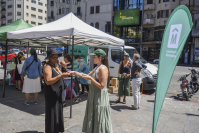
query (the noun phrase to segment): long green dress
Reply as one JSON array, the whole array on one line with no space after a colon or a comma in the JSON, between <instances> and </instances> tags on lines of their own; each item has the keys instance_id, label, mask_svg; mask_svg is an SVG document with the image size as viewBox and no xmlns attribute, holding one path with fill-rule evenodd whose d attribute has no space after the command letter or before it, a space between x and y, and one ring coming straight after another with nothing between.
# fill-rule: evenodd
<instances>
[{"instance_id":1,"label":"long green dress","mask_svg":"<svg viewBox=\"0 0 200 133\"><path fill-rule=\"evenodd\" d=\"M97 87L92 83L91 84L88 97L86 108L85 115L84 119L83 124L82 132L87 133L112 133L112 125L110 109L109 99L107 87L107 81L103 89L100 89ZM96 79L96 71L93 72L92 77L96 80L98 81L98 79Z\"/></svg>"}]
</instances>

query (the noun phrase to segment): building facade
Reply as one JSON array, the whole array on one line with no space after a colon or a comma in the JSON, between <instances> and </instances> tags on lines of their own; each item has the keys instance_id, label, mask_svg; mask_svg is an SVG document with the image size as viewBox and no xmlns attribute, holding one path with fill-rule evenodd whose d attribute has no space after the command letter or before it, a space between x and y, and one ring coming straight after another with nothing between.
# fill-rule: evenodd
<instances>
[{"instance_id":1,"label":"building facade","mask_svg":"<svg viewBox=\"0 0 200 133\"><path fill-rule=\"evenodd\" d=\"M88 0L87 3L87 8L86 15L87 13L86 19L86 23L100 30L109 34L111 34L111 29L112 13L112 0Z\"/></svg>"},{"instance_id":2,"label":"building facade","mask_svg":"<svg viewBox=\"0 0 200 133\"><path fill-rule=\"evenodd\" d=\"M190 0L190 9L189 6L189 0L144 0L144 6L143 33L142 44L143 50L142 54L145 59L149 61L153 61L155 59L159 59L160 50L161 46L162 39L165 27L169 18L169 17L175 8L180 5L184 5L187 6L192 12L194 9L194 4L195 0ZM188 40L186 43L188 44L188 48L184 48L179 60L179 63L187 63L185 64L191 63L191 56L194 50L192 48L192 38L190 34ZM193 14L191 14L192 16L193 18ZM188 51L189 53L185 52Z\"/></svg>"},{"instance_id":3,"label":"building facade","mask_svg":"<svg viewBox=\"0 0 200 133\"><path fill-rule=\"evenodd\" d=\"M71 12L75 15L80 19L85 22L86 22L86 0L48 0L47 6L48 12L47 11L48 18L48 22L51 22L63 17L69 13Z\"/></svg>"},{"instance_id":4,"label":"building facade","mask_svg":"<svg viewBox=\"0 0 200 133\"><path fill-rule=\"evenodd\" d=\"M41 25L46 23L47 19L47 4L46 0L6 0L2 0L0 3L1 4L0 6L1 16L0 14L1 20L0 19L1 26L4 26L9 24L21 18L25 20L25 21L33 26Z\"/></svg>"}]
</instances>

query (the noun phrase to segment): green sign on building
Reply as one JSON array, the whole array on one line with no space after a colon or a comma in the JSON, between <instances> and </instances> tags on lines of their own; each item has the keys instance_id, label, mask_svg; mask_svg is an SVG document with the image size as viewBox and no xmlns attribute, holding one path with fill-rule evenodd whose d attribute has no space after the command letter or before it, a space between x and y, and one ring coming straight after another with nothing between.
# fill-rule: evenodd
<instances>
[{"instance_id":1,"label":"green sign on building","mask_svg":"<svg viewBox=\"0 0 200 133\"><path fill-rule=\"evenodd\" d=\"M114 25L117 26L133 25L139 25L140 8L136 8L134 9L118 10L114 12Z\"/></svg>"}]
</instances>

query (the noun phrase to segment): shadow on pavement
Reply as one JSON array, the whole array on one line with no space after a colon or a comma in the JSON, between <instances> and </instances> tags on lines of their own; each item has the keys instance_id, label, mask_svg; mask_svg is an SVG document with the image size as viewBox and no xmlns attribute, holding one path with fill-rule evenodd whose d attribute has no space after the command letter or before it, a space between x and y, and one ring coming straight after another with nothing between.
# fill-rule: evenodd
<instances>
[{"instance_id":1,"label":"shadow on pavement","mask_svg":"<svg viewBox=\"0 0 200 133\"><path fill-rule=\"evenodd\" d=\"M44 132L32 131L24 131L20 132L15 132L18 133L44 133Z\"/></svg>"},{"instance_id":2,"label":"shadow on pavement","mask_svg":"<svg viewBox=\"0 0 200 133\"><path fill-rule=\"evenodd\" d=\"M155 100L147 100L147 102L155 102Z\"/></svg>"},{"instance_id":3,"label":"shadow on pavement","mask_svg":"<svg viewBox=\"0 0 200 133\"><path fill-rule=\"evenodd\" d=\"M123 110L128 109L129 111L129 109L128 106L124 106L121 105L117 106L110 106L112 109L117 111L121 112L121 110Z\"/></svg>"},{"instance_id":4,"label":"shadow on pavement","mask_svg":"<svg viewBox=\"0 0 200 133\"><path fill-rule=\"evenodd\" d=\"M38 103L36 106L34 103L34 94L30 94L30 99L29 106L25 105L24 103L26 99L25 98L25 94L20 91L16 90L14 85L6 85L5 90L5 98L1 97L3 96L3 87L4 86L0 85L0 104L11 107L12 108L25 112L26 112L33 115L40 115L45 113L45 106L44 93L42 92L41 91L38 95ZM80 102L87 100L87 93L80 95L81 100ZM70 99L66 99L66 107L70 106ZM72 107L74 103L72 101L72 105ZM74 99L71 100L73 101Z\"/></svg>"},{"instance_id":5,"label":"shadow on pavement","mask_svg":"<svg viewBox=\"0 0 200 133\"><path fill-rule=\"evenodd\" d=\"M186 115L191 116L200 116L195 114L186 113Z\"/></svg>"}]
</instances>

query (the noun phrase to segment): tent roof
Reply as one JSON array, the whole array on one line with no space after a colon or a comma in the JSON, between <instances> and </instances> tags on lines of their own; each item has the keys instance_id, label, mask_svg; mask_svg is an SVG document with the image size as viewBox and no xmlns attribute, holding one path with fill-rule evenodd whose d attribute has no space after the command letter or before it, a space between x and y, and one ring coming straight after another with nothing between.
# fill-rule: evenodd
<instances>
[{"instance_id":1,"label":"tent roof","mask_svg":"<svg viewBox=\"0 0 200 133\"><path fill-rule=\"evenodd\" d=\"M73 43L69 40L71 40L72 36L74 36L74 44L77 45L116 45L120 46L124 45L124 40L118 38L101 31L85 23L74 15L73 13L69 13L69 14L61 18L56 21L39 26L33 27L31 28L18 31L8 32L7 35L7 39L15 39L15 40L19 39L25 41L31 41L34 43L40 43L59 44L66 44L70 45Z\"/></svg>"},{"instance_id":2,"label":"tent roof","mask_svg":"<svg viewBox=\"0 0 200 133\"><path fill-rule=\"evenodd\" d=\"M7 37L7 32L20 30L32 27L31 25L26 22L22 19L18 19L18 20L8 25L1 27L0 28L0 41L5 41Z\"/></svg>"}]
</instances>

